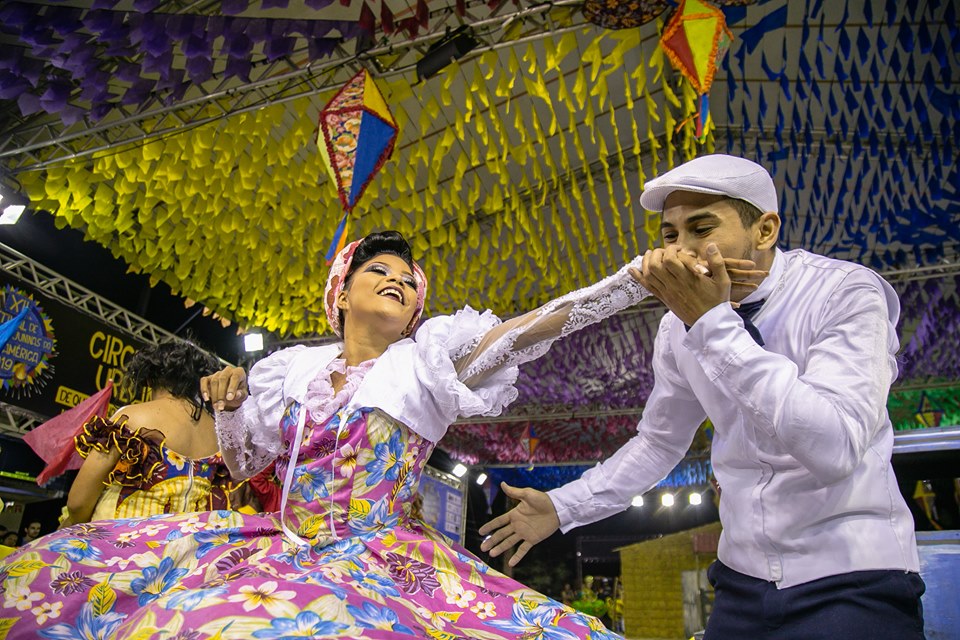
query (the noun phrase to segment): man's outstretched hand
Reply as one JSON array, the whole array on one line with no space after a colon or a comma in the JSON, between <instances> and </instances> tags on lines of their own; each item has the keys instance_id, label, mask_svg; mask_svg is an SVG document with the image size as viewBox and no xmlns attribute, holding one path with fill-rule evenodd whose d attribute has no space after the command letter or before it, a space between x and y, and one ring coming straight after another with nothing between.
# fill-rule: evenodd
<instances>
[{"instance_id":1,"label":"man's outstretched hand","mask_svg":"<svg viewBox=\"0 0 960 640\"><path fill-rule=\"evenodd\" d=\"M551 535L559 528L560 524L554 505L546 493L530 488L516 488L501 482L501 487L507 496L519 502L513 509L483 525L478 532L487 537L480 546L482 550L495 557L520 544L508 562L509 566L516 566L533 546Z\"/></svg>"}]
</instances>

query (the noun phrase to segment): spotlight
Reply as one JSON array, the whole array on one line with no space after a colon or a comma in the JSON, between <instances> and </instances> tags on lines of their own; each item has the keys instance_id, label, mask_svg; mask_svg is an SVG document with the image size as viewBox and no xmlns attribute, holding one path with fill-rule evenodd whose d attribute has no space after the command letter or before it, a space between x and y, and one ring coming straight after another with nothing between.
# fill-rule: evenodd
<instances>
[{"instance_id":1,"label":"spotlight","mask_svg":"<svg viewBox=\"0 0 960 640\"><path fill-rule=\"evenodd\" d=\"M673 494L669 493L664 493L661 497L661 502L664 507L673 507L675 500Z\"/></svg>"},{"instance_id":2,"label":"spotlight","mask_svg":"<svg viewBox=\"0 0 960 640\"><path fill-rule=\"evenodd\" d=\"M477 477L475 482L479 485L483 485L486 481L488 477L486 473L481 472Z\"/></svg>"},{"instance_id":3,"label":"spotlight","mask_svg":"<svg viewBox=\"0 0 960 640\"><path fill-rule=\"evenodd\" d=\"M3 205L2 213L0 213L0 225L11 225L17 222L29 204L29 199L18 193L7 194L7 195L0 197L0 201L2 201Z\"/></svg>"},{"instance_id":4,"label":"spotlight","mask_svg":"<svg viewBox=\"0 0 960 640\"><path fill-rule=\"evenodd\" d=\"M462 478L468 471L467 467L460 463L457 463L452 471L453 475L458 478Z\"/></svg>"},{"instance_id":5,"label":"spotlight","mask_svg":"<svg viewBox=\"0 0 960 640\"><path fill-rule=\"evenodd\" d=\"M480 44L472 35L472 30L464 24L448 34L442 39L429 47L426 53L416 64L418 81L422 81L435 75L455 60L461 58Z\"/></svg>"},{"instance_id":6,"label":"spotlight","mask_svg":"<svg viewBox=\"0 0 960 640\"><path fill-rule=\"evenodd\" d=\"M631 504L634 507L640 507L643 505L644 501L642 495L638 495L633 497Z\"/></svg>"},{"instance_id":7,"label":"spotlight","mask_svg":"<svg viewBox=\"0 0 960 640\"><path fill-rule=\"evenodd\" d=\"M249 333L244 335L244 347L246 352L252 352L261 351L263 348L263 338L262 334L257 332L258 333Z\"/></svg>"},{"instance_id":8,"label":"spotlight","mask_svg":"<svg viewBox=\"0 0 960 640\"><path fill-rule=\"evenodd\" d=\"M702 495L698 492L694 492L689 495L689 505L700 505L702 502Z\"/></svg>"}]
</instances>

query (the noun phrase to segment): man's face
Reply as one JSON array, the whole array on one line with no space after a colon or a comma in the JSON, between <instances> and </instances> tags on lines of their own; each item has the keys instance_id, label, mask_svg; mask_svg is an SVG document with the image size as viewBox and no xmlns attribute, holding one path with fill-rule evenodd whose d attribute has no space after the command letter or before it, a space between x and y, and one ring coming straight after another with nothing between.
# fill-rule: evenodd
<instances>
[{"instance_id":1,"label":"man's face","mask_svg":"<svg viewBox=\"0 0 960 640\"><path fill-rule=\"evenodd\" d=\"M661 226L661 236L664 247L675 245L682 251L706 264L706 247L711 243L716 244L723 258L754 260L761 269L759 258L761 252L757 250L758 223L745 228L737 211L727 197L676 190L667 197L662 215ZM752 290L734 285L731 291L731 301L741 301Z\"/></svg>"},{"instance_id":2,"label":"man's face","mask_svg":"<svg viewBox=\"0 0 960 640\"><path fill-rule=\"evenodd\" d=\"M35 522L30 524L29 524L26 530L27 535L31 537L35 537L39 536L41 528L40 523Z\"/></svg>"}]
</instances>

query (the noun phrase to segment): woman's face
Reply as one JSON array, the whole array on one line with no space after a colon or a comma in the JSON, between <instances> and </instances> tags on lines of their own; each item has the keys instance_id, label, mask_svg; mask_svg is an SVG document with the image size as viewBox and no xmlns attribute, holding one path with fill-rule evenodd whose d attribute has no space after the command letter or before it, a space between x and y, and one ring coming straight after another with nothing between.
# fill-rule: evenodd
<instances>
[{"instance_id":1,"label":"woman's face","mask_svg":"<svg viewBox=\"0 0 960 640\"><path fill-rule=\"evenodd\" d=\"M413 318L417 303L417 282L411 269L403 259L393 254L381 254L358 266L338 299L338 307L344 312L344 326L353 323L363 323L375 327L394 339L402 337Z\"/></svg>"},{"instance_id":2,"label":"woman's face","mask_svg":"<svg viewBox=\"0 0 960 640\"><path fill-rule=\"evenodd\" d=\"M14 531L10 533L6 534L2 540L2 542L4 545L13 547L17 545L18 537Z\"/></svg>"}]
</instances>

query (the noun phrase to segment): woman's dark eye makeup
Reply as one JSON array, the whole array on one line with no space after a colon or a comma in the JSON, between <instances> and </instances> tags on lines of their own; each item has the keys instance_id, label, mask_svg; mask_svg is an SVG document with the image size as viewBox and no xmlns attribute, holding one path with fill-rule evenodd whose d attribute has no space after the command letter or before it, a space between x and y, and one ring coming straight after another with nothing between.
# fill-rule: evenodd
<instances>
[{"instance_id":1,"label":"woman's dark eye makeup","mask_svg":"<svg viewBox=\"0 0 960 640\"><path fill-rule=\"evenodd\" d=\"M379 264L373 264L368 267L368 271L372 271L384 275L388 275L388 269L385 265ZM408 276L402 278L403 283L410 287L415 291L417 290L417 284L415 280Z\"/></svg>"}]
</instances>

